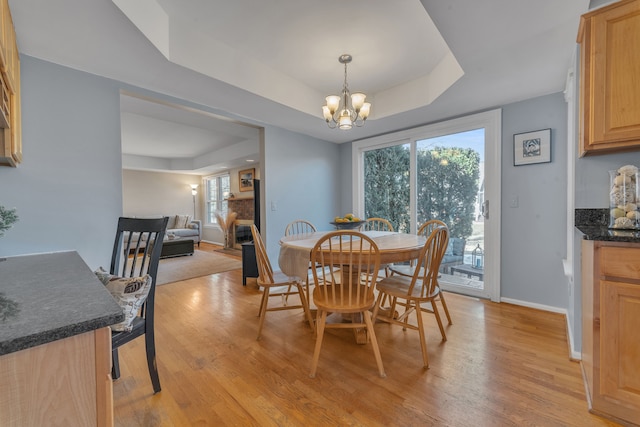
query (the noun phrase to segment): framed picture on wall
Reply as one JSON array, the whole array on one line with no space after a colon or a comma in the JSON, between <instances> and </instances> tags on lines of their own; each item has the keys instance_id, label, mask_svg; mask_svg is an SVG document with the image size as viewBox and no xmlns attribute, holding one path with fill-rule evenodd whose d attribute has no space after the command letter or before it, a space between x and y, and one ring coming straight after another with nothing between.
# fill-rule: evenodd
<instances>
[{"instance_id":1,"label":"framed picture on wall","mask_svg":"<svg viewBox=\"0 0 640 427\"><path fill-rule=\"evenodd\" d=\"M514 134L514 166L551 162L551 128L541 130L518 134Z\"/></svg>"},{"instance_id":2,"label":"framed picture on wall","mask_svg":"<svg viewBox=\"0 0 640 427\"><path fill-rule=\"evenodd\" d=\"M239 171L239 189L241 192L246 191L253 191L253 181L255 174L255 169L253 168L251 169L243 170Z\"/></svg>"}]
</instances>

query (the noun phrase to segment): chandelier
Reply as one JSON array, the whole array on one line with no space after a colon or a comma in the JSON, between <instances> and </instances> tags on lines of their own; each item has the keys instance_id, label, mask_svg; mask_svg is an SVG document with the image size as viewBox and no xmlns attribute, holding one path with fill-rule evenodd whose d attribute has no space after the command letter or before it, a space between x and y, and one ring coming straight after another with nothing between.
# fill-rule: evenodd
<instances>
[{"instance_id":1,"label":"chandelier","mask_svg":"<svg viewBox=\"0 0 640 427\"><path fill-rule=\"evenodd\" d=\"M352 56L348 54L343 54L337 60L344 65L344 82L341 96L335 95L326 96L326 105L322 106L323 111L323 115L328 125L331 129L338 128L344 130L350 130L353 126L362 127L369 114L371 104L365 101L366 95L362 93L350 93L347 82L347 64L352 61Z\"/></svg>"}]
</instances>

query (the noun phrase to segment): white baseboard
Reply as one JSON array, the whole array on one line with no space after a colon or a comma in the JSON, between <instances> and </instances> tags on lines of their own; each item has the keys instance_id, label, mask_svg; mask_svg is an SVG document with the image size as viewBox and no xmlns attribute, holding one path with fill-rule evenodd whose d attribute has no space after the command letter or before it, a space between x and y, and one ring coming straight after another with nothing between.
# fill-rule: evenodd
<instances>
[{"instance_id":1,"label":"white baseboard","mask_svg":"<svg viewBox=\"0 0 640 427\"><path fill-rule=\"evenodd\" d=\"M200 241L203 242L215 245L224 246L224 243L220 242L217 242L206 240L205 241L204 239Z\"/></svg>"},{"instance_id":2,"label":"white baseboard","mask_svg":"<svg viewBox=\"0 0 640 427\"><path fill-rule=\"evenodd\" d=\"M581 353L575 351L574 342L572 331L568 322L568 315L567 310L563 308L534 303L508 298L501 298L501 302L517 305L560 314L564 315L567 333L569 356L571 360L577 361L581 361Z\"/></svg>"}]
</instances>

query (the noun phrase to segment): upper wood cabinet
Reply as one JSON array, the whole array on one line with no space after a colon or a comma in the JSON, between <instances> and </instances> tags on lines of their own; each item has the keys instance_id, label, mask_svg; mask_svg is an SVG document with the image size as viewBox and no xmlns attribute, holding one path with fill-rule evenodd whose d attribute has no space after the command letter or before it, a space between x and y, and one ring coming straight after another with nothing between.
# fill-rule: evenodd
<instances>
[{"instance_id":1,"label":"upper wood cabinet","mask_svg":"<svg viewBox=\"0 0 640 427\"><path fill-rule=\"evenodd\" d=\"M9 8L8 0L0 0L0 130L0 165L16 167L22 160L21 125L20 98L20 65L15 32Z\"/></svg>"},{"instance_id":2,"label":"upper wood cabinet","mask_svg":"<svg viewBox=\"0 0 640 427\"><path fill-rule=\"evenodd\" d=\"M580 156L636 149L640 149L640 0L622 0L585 14L581 18L577 41L581 46L580 55L580 97Z\"/></svg>"}]
</instances>

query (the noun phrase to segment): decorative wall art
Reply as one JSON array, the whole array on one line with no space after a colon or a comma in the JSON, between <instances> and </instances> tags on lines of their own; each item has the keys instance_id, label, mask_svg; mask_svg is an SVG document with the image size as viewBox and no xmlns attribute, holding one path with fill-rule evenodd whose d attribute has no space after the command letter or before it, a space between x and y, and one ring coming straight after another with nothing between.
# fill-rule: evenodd
<instances>
[{"instance_id":1,"label":"decorative wall art","mask_svg":"<svg viewBox=\"0 0 640 427\"><path fill-rule=\"evenodd\" d=\"M514 135L514 165L516 166L540 163L544 163L551 162L551 129L545 129L524 133Z\"/></svg>"},{"instance_id":2,"label":"decorative wall art","mask_svg":"<svg viewBox=\"0 0 640 427\"><path fill-rule=\"evenodd\" d=\"M253 191L253 181L255 174L255 168L244 170L239 171L239 189L241 192L248 191Z\"/></svg>"}]
</instances>

